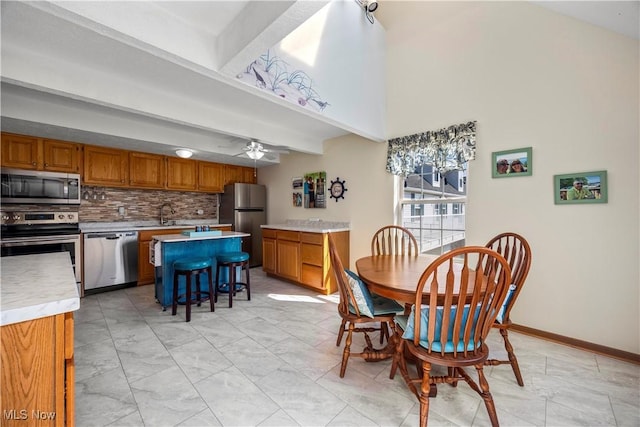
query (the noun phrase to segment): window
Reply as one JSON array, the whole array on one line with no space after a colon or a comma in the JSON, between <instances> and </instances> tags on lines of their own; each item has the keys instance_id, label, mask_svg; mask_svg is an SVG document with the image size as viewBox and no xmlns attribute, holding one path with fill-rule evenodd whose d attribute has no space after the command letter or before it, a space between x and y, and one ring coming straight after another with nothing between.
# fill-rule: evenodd
<instances>
[{"instance_id":1,"label":"window","mask_svg":"<svg viewBox=\"0 0 640 427\"><path fill-rule=\"evenodd\" d=\"M402 214L401 225L411 231L418 241L420 253L440 254L452 249L464 246L465 240L466 167L464 171L450 171L441 180L438 173L432 165L420 165L414 172L403 179L399 178L403 185L400 200L400 205Z\"/></svg>"}]
</instances>

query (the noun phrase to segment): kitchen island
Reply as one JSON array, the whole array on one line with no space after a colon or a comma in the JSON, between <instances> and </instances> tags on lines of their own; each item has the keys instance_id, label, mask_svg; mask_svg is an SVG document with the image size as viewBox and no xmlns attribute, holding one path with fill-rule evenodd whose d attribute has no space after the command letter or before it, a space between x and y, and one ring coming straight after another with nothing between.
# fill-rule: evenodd
<instances>
[{"instance_id":1,"label":"kitchen island","mask_svg":"<svg viewBox=\"0 0 640 427\"><path fill-rule=\"evenodd\" d=\"M337 291L337 284L331 269L328 244L328 233L331 233L336 244L340 258L345 266L349 266L349 250L350 240L349 223L342 222L293 220L287 220L284 224L262 225L263 239L263 269L268 275L281 278L328 295Z\"/></svg>"},{"instance_id":2,"label":"kitchen island","mask_svg":"<svg viewBox=\"0 0 640 427\"><path fill-rule=\"evenodd\" d=\"M165 311L173 303L173 277L174 273L173 264L176 260L185 258L202 257L212 258L213 271L215 272L215 256L222 252L230 252L241 251L242 245L242 238L251 236L246 233L227 231L223 231L219 234L209 233L197 233L193 236L178 234L158 235L153 237L149 252L149 262L155 266L155 297ZM180 277L178 294L185 294L186 278ZM221 277L221 281L226 281L227 277Z\"/></svg>"},{"instance_id":3,"label":"kitchen island","mask_svg":"<svg viewBox=\"0 0 640 427\"><path fill-rule=\"evenodd\" d=\"M0 352L1 365L0 412L2 416L2 426L74 426L74 337L73 312L80 307L80 300L70 255L66 252L1 257Z\"/></svg>"}]
</instances>

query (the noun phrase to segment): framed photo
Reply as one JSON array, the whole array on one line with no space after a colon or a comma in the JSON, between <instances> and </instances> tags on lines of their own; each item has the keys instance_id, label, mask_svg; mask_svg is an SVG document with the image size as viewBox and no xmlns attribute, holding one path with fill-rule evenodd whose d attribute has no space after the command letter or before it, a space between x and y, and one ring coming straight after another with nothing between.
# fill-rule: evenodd
<instances>
[{"instance_id":1,"label":"framed photo","mask_svg":"<svg viewBox=\"0 0 640 427\"><path fill-rule=\"evenodd\" d=\"M554 175L554 196L555 204L574 204L597 203L607 203L608 196L607 183L607 171L595 171L593 172L583 172L558 175Z\"/></svg>"},{"instance_id":2,"label":"framed photo","mask_svg":"<svg viewBox=\"0 0 640 427\"><path fill-rule=\"evenodd\" d=\"M532 174L533 161L532 156L532 148L530 147L517 149L494 152L492 154L492 178L500 178L524 176L531 176Z\"/></svg>"},{"instance_id":3,"label":"framed photo","mask_svg":"<svg viewBox=\"0 0 640 427\"><path fill-rule=\"evenodd\" d=\"M316 172L304 174L303 179L303 206L306 208L325 208L326 206L325 196L326 176L326 172L322 171L323 172Z\"/></svg>"},{"instance_id":4,"label":"framed photo","mask_svg":"<svg viewBox=\"0 0 640 427\"><path fill-rule=\"evenodd\" d=\"M299 190L303 188L303 177L294 177L292 180L292 188L295 190Z\"/></svg>"}]
</instances>

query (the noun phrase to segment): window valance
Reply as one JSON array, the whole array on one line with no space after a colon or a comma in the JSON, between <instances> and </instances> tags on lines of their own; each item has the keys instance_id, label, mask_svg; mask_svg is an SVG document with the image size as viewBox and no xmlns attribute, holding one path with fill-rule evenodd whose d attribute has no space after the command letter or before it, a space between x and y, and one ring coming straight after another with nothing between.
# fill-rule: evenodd
<instances>
[{"instance_id":1,"label":"window valance","mask_svg":"<svg viewBox=\"0 0 640 427\"><path fill-rule=\"evenodd\" d=\"M476 144L475 140L476 132L476 120L467 123L450 126L442 129L395 138L388 141L388 150L386 170L393 174L405 177L415 172L416 168L429 163L438 170L441 176L452 170L462 170L467 161L475 159Z\"/></svg>"}]
</instances>

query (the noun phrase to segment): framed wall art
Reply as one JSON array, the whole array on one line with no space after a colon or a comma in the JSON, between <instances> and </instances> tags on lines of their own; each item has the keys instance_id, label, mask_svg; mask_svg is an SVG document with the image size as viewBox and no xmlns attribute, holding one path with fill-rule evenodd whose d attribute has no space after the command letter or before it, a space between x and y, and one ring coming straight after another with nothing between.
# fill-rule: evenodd
<instances>
[{"instance_id":1,"label":"framed wall art","mask_svg":"<svg viewBox=\"0 0 640 427\"><path fill-rule=\"evenodd\" d=\"M577 204L600 203L607 203L608 198L607 181L607 171L594 171L592 172L585 172L554 175L554 198L555 204Z\"/></svg>"},{"instance_id":2,"label":"framed wall art","mask_svg":"<svg viewBox=\"0 0 640 427\"><path fill-rule=\"evenodd\" d=\"M494 152L492 154L492 178L500 178L524 176L531 176L532 174L533 161L532 156L532 150L531 146L526 148L522 148L510 150Z\"/></svg>"},{"instance_id":3,"label":"framed wall art","mask_svg":"<svg viewBox=\"0 0 640 427\"><path fill-rule=\"evenodd\" d=\"M326 206L325 192L326 182L326 172L306 173L303 178L303 192L304 196L303 203L305 208L325 208Z\"/></svg>"}]
</instances>

